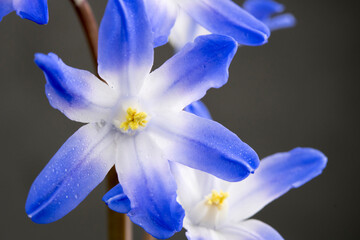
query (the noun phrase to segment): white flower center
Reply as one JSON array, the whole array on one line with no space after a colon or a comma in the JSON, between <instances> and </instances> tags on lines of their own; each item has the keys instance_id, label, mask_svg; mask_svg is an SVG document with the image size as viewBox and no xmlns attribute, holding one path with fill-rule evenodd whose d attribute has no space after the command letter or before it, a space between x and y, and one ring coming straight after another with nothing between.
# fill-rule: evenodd
<instances>
[{"instance_id":1,"label":"white flower center","mask_svg":"<svg viewBox=\"0 0 360 240\"><path fill-rule=\"evenodd\" d=\"M123 104L119 107L112 121L114 126L122 132L126 133L131 135L138 131L142 130L146 127L150 117L149 116L148 111L144 111L144 106L135 99L127 99L123 100Z\"/></svg>"},{"instance_id":2,"label":"white flower center","mask_svg":"<svg viewBox=\"0 0 360 240\"><path fill-rule=\"evenodd\" d=\"M210 228L215 228L223 223L226 219L228 215L228 205L226 200L230 195L226 192L213 190L212 193L205 197L205 200L200 201L189 213L189 218L193 224L198 225L204 226Z\"/></svg>"},{"instance_id":3,"label":"white flower center","mask_svg":"<svg viewBox=\"0 0 360 240\"><path fill-rule=\"evenodd\" d=\"M121 129L126 132L127 131L130 129L134 131L141 127L145 127L147 122L146 117L147 119L147 114L144 112L138 112L137 110L130 107L127 110L126 120L121 123L119 127Z\"/></svg>"},{"instance_id":4,"label":"white flower center","mask_svg":"<svg viewBox=\"0 0 360 240\"><path fill-rule=\"evenodd\" d=\"M212 194L208 195L206 198L207 202L206 203L211 206L216 206L220 211L223 206L226 199L228 198L229 194L226 192L222 192L224 191L217 192L216 190L212 190Z\"/></svg>"}]
</instances>

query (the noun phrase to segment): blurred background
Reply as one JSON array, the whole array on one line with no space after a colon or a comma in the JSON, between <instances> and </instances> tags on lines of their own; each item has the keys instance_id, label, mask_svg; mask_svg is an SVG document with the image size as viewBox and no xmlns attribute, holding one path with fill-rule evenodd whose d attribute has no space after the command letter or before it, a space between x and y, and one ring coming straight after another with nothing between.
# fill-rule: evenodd
<instances>
[{"instance_id":1,"label":"blurred background","mask_svg":"<svg viewBox=\"0 0 360 240\"><path fill-rule=\"evenodd\" d=\"M229 83L219 90L210 90L204 100L215 119L233 131L257 151L261 158L276 152L287 151L298 146L309 146L323 151L329 158L328 165L323 174L298 189L292 191L270 204L254 217L271 225L287 239L299 240L308 239L349 239L360 235L359 220L359 176L360 162L357 156L360 144L359 127L359 21L359 2L351 0L337 1L322 0L310 1L280 0L299 21L295 28L274 32L266 45L261 47L241 47L231 65ZM33 61L35 52L55 52L70 66L93 71L92 61L81 26L69 1L49 0L50 24L41 27L31 22L22 20L13 13L5 17L0 24L0 57L1 157L0 180L1 198L0 239L71 239L82 239L93 240L106 239L106 207L101 199L106 190L106 183L102 184L91 193L81 205L61 220L47 225L36 225L25 215L24 206L28 191L33 181L52 156L71 134L81 126L50 107L44 93L45 78ZM156 50L156 67L172 55L172 50L168 45ZM100 22L107 0L91 0L96 16ZM176 235L171 239L186 239L183 232ZM135 226L136 239L140 239L141 229Z\"/></svg>"}]
</instances>

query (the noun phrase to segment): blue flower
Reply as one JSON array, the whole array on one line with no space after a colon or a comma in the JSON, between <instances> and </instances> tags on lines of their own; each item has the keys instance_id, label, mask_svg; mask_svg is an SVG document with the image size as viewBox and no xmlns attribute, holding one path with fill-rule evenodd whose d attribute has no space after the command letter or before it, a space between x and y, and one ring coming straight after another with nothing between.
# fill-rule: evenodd
<instances>
[{"instance_id":1,"label":"blue flower","mask_svg":"<svg viewBox=\"0 0 360 240\"><path fill-rule=\"evenodd\" d=\"M185 210L184 227L187 231L186 235L189 240L274 240L279 240L283 239L277 231L267 224L255 219L249 219L269 203L276 199L290 190L301 186L320 174L326 165L327 159L320 151L309 148L297 148L287 152L274 154L262 160L260 166L255 173L241 182L231 183L221 180L206 173L186 167L176 163L171 163L171 170L176 180L178 187L178 199ZM119 184L105 195L104 199L109 206L120 212L126 212L131 208L129 200L123 192Z\"/></svg>"},{"instance_id":2,"label":"blue flower","mask_svg":"<svg viewBox=\"0 0 360 240\"><path fill-rule=\"evenodd\" d=\"M230 0L144 0L154 34L154 45L159 46L167 43L169 34L177 19L179 17L185 12L190 16L191 20L202 26L203 28L212 33L230 36L234 38L240 44L256 46L266 43L270 33L269 29L260 21L259 21L246 11L241 8Z\"/></svg>"},{"instance_id":3,"label":"blue flower","mask_svg":"<svg viewBox=\"0 0 360 240\"><path fill-rule=\"evenodd\" d=\"M26 204L26 212L33 221L39 223L47 223L58 220L77 206L103 179L114 164L123 190L131 203L131 210L128 214L131 220L158 238L167 238L181 229L184 212L176 200L176 183L171 174L169 161L177 162L209 173L229 181L238 181L245 178L258 167L259 161L257 154L233 133L214 121L198 117L181 110L187 105L203 97L209 88L219 88L227 82L229 65L237 49L237 43L231 38L219 35L211 35L199 37L156 70L150 73L153 62L153 38L150 26L142 0L110 0L100 26L99 43L98 73L107 83L102 82L89 72L67 66L54 54L37 54L34 61L44 72L46 79L46 93L51 105L62 112L70 119L87 124L81 128L67 140L36 179L30 190Z\"/></svg>"},{"instance_id":4,"label":"blue flower","mask_svg":"<svg viewBox=\"0 0 360 240\"><path fill-rule=\"evenodd\" d=\"M276 2L272 0L248 0L244 3L243 7L246 11L262 22L272 31L284 28L293 27L296 22L295 17L291 14L281 14L285 9L283 5ZM172 29L169 39L170 44L177 50L181 49L186 43L194 40L197 36L209 34L210 32L200 24L186 11L179 11L174 27ZM274 17L273 16L274 14L280 14Z\"/></svg>"},{"instance_id":5,"label":"blue flower","mask_svg":"<svg viewBox=\"0 0 360 240\"><path fill-rule=\"evenodd\" d=\"M269 225L254 219L248 219L269 203L287 192L291 189L299 187L319 175L326 166L327 158L320 151L309 148L296 148L288 152L274 154L262 160L260 166L255 173L241 182L233 183L227 182L203 172L175 163L171 163L171 171L175 178L178 186L178 199L185 210L184 226L187 230L186 234L189 240L270 240L282 240L281 235ZM119 183L105 195L103 199L110 208L121 213L128 213L131 209L131 203ZM197 101L184 108L191 113L206 118L211 119L209 111L201 101Z\"/></svg>"},{"instance_id":6,"label":"blue flower","mask_svg":"<svg viewBox=\"0 0 360 240\"><path fill-rule=\"evenodd\" d=\"M111 209L120 213L126 214L131 210L131 206L130 201L124 192L122 186L118 184L104 195L103 200ZM200 117L208 119L212 119L209 111L205 104L201 101L199 100L190 104L183 109L188 112L196 115Z\"/></svg>"},{"instance_id":7,"label":"blue flower","mask_svg":"<svg viewBox=\"0 0 360 240\"><path fill-rule=\"evenodd\" d=\"M272 0L246 0L243 5L244 9L250 13L258 19L267 25L271 31L292 27L296 24L296 19L292 14L288 13L283 13L285 9L284 5ZM276 14L276 16L272 16Z\"/></svg>"},{"instance_id":8,"label":"blue flower","mask_svg":"<svg viewBox=\"0 0 360 240\"><path fill-rule=\"evenodd\" d=\"M326 166L327 162L327 158L324 154L317 150L309 148L296 148L288 152L274 154L262 160L260 166L255 173L239 183L229 183L207 174L174 163L170 167L178 185L178 194L179 200L186 212L184 222L184 226L187 230L187 236L189 240L216 240L220 239L235 240L247 240L251 239L262 240L281 240L283 239L277 231L270 226L258 220L253 219L249 219L269 203L289 191L290 189L299 187L320 174ZM209 118L210 115L205 105L201 102L197 101L188 106L186 110L194 114ZM122 205L126 206L126 202L122 201Z\"/></svg>"},{"instance_id":9,"label":"blue flower","mask_svg":"<svg viewBox=\"0 0 360 240\"><path fill-rule=\"evenodd\" d=\"M18 15L22 18L28 19L35 22L39 24L47 24L49 19L48 12L47 0L3 0L1 1L0 2L0 21L1 21L3 17L13 11L16 11L17 15Z\"/></svg>"},{"instance_id":10,"label":"blue flower","mask_svg":"<svg viewBox=\"0 0 360 240\"><path fill-rule=\"evenodd\" d=\"M260 166L255 173L243 181L236 183L229 183L199 171L174 163L171 168L178 185L178 199L185 210L186 214L184 221L184 226L187 231L186 234L189 240L216 240L220 239L233 240L281 240L283 239L277 231L270 226L258 220L253 219L249 219L269 203L276 199L290 190L301 186L320 174L325 167L328 159L319 151L311 148L296 148L288 152L278 153L267 157L261 161Z\"/></svg>"}]
</instances>

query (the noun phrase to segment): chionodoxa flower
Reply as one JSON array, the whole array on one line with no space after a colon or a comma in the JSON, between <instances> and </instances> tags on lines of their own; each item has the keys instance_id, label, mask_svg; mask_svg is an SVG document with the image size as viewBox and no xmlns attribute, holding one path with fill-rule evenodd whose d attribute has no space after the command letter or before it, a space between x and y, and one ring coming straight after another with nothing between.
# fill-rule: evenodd
<instances>
[{"instance_id":1,"label":"chionodoxa flower","mask_svg":"<svg viewBox=\"0 0 360 240\"><path fill-rule=\"evenodd\" d=\"M184 226L187 231L186 236L190 240L282 240L281 235L270 226L258 220L248 219L269 203L287 192L291 189L299 187L320 174L327 164L327 157L318 150L309 148L296 148L288 152L278 153L265 158L261 161L260 166L253 175L240 182L233 183L227 182L203 172L175 163L171 163L171 171L175 178L178 186L178 199L185 210ZM104 195L103 199L110 208L121 213L128 213L131 209L131 202L124 192L122 186L119 184ZM211 119L208 109L200 100L186 106L186 111L207 119Z\"/></svg>"},{"instance_id":2,"label":"chionodoxa flower","mask_svg":"<svg viewBox=\"0 0 360 240\"><path fill-rule=\"evenodd\" d=\"M284 194L292 188L297 188L320 174L326 165L327 159L320 151L309 148L297 148L287 152L274 154L262 160L259 167L255 173L244 180L236 183L229 183L203 172L175 163L171 163L171 170L176 180L178 187L178 199L185 210L184 227L187 231L186 236L190 240L283 240L282 236L274 229L265 223L255 219L249 219L270 202ZM104 196L104 201L113 209L122 213L128 212L131 208L130 202L120 185L117 185Z\"/></svg>"},{"instance_id":3,"label":"chionodoxa flower","mask_svg":"<svg viewBox=\"0 0 360 240\"><path fill-rule=\"evenodd\" d=\"M295 25L296 21L295 17L289 13L282 13L285 9L284 5L272 0L246 0L243 5L243 9L245 10L257 19L265 24L269 29L271 31L292 27ZM175 24L172 29L169 37L169 41L172 46L177 50L179 50L187 43L194 40L197 37L201 35L205 35L211 32L205 28L191 17L186 11L180 10L178 13Z\"/></svg>"},{"instance_id":4,"label":"chionodoxa flower","mask_svg":"<svg viewBox=\"0 0 360 240\"><path fill-rule=\"evenodd\" d=\"M185 13L190 17L192 21L198 24L211 33L230 36L236 40L239 44L255 46L261 45L267 42L267 40L270 35L270 31L267 26L246 11L230 0L144 0L154 35L154 45L159 46L167 43L171 31L178 17ZM182 38L182 35L177 35L181 38Z\"/></svg>"},{"instance_id":5,"label":"chionodoxa flower","mask_svg":"<svg viewBox=\"0 0 360 240\"><path fill-rule=\"evenodd\" d=\"M48 22L49 17L48 12L47 0L0 0L0 20L1 22L2 18L11 12L16 11L17 15L18 15L22 18L24 18L35 22L39 24L47 24Z\"/></svg>"},{"instance_id":6,"label":"chionodoxa flower","mask_svg":"<svg viewBox=\"0 0 360 240\"><path fill-rule=\"evenodd\" d=\"M186 235L190 240L283 240L282 236L274 229L265 223L255 219L249 219L270 202L284 194L292 188L297 188L313 178L319 175L325 167L327 160L325 156L317 150L309 148L296 148L288 152L278 153L264 158L256 172L243 181L235 183L226 182L208 174L173 163L171 168L178 185L178 193L179 201L185 210L184 226L187 231Z\"/></svg>"},{"instance_id":7,"label":"chionodoxa flower","mask_svg":"<svg viewBox=\"0 0 360 240\"><path fill-rule=\"evenodd\" d=\"M73 121L88 123L67 140L36 179L31 187L26 204L26 212L33 221L39 223L47 223L58 220L77 206L103 179L114 164L124 191L131 202L130 219L158 238L167 238L182 228L184 210L176 201L176 183L170 171L169 161L177 162L212 174L227 181L238 181L245 178L258 167L259 161L257 154L233 133L218 123L183 111L185 106L203 97L210 87L218 88L227 82L229 65L237 49L237 43L231 38L219 35L210 35L200 37L166 62L158 69L149 74L153 63L153 38L150 26L142 0L110 0L101 23L99 35L99 44L98 73L107 83L102 82L89 72L67 66L54 54L37 54L34 61L44 72L46 79L46 93L51 105L62 112Z\"/></svg>"}]
</instances>

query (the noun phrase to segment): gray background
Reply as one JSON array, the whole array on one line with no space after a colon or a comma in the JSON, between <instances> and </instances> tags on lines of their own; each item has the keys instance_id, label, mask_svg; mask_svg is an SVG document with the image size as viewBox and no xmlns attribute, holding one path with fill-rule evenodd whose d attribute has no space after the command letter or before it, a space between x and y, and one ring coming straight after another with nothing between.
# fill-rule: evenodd
<instances>
[{"instance_id":1,"label":"gray background","mask_svg":"<svg viewBox=\"0 0 360 240\"><path fill-rule=\"evenodd\" d=\"M274 32L268 45L254 48L246 47L240 48L231 66L229 83L220 90L210 90L205 99L215 119L232 130L256 150L261 157L280 151L286 151L298 146L310 146L322 150L329 158L328 166L322 175L299 189L293 190L264 209L255 217L272 225L287 239L348 239L359 235L359 182L357 174L360 165L358 157L359 141L359 75L358 71L359 37L359 7L354 0L335 1L320 0L284 1L289 12L295 13L299 24L293 29ZM106 239L106 208L101 200L105 190L105 183L95 189L80 206L58 222L46 225L37 225L29 220L24 211L26 196L33 180L60 146L80 125L67 119L59 112L50 107L44 93L44 76L33 62L33 53L38 52L56 52L69 66L92 70L92 63L81 27L69 1L49 0L50 22L46 27L40 27L31 22L22 20L14 14L5 17L0 24L0 55L1 158L0 179L1 198L0 239L88 239ZM156 50L157 66L170 56L171 48L167 46ZM106 0L90 0L99 21L103 13ZM181 232L172 239L186 239ZM137 234L142 232L136 228Z\"/></svg>"}]
</instances>

